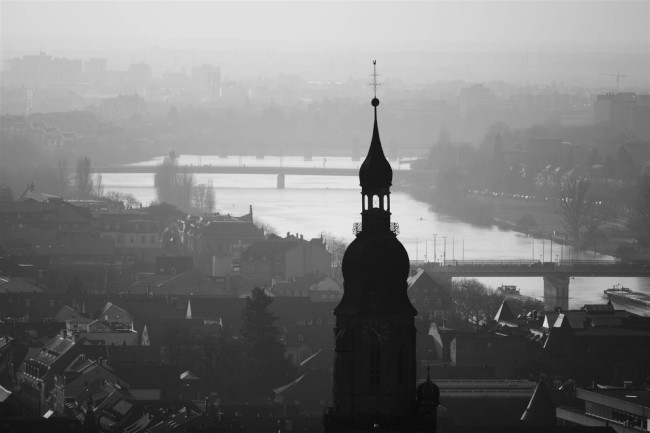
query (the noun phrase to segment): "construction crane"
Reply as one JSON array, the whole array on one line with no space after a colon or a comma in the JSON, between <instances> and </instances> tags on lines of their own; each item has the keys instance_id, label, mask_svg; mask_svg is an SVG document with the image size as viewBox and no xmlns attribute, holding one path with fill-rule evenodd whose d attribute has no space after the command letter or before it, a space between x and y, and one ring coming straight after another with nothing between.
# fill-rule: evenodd
<instances>
[{"instance_id":1,"label":"construction crane","mask_svg":"<svg viewBox=\"0 0 650 433\"><path fill-rule=\"evenodd\" d=\"M625 78L628 76L627 75L622 73L619 71L617 71L616 74L601 74L606 76L615 77L616 79L616 88L617 92L619 91L620 81L621 78Z\"/></svg>"}]
</instances>

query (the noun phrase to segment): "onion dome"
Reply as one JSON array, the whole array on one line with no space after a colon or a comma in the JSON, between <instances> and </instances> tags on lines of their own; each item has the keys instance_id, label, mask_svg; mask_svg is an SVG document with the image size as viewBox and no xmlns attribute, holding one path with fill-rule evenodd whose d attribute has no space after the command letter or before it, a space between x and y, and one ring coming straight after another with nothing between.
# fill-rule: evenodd
<instances>
[{"instance_id":1,"label":"onion dome","mask_svg":"<svg viewBox=\"0 0 650 433\"><path fill-rule=\"evenodd\" d=\"M430 376L430 368L428 365L427 370L427 377L426 381L421 384L417 388L416 393L416 397L418 405L429 405L438 406L439 404L440 392L439 388L436 384L431 381Z\"/></svg>"},{"instance_id":2,"label":"onion dome","mask_svg":"<svg viewBox=\"0 0 650 433\"><path fill-rule=\"evenodd\" d=\"M407 294L407 280L409 273L410 266L408 254L403 246L395 236L372 236L362 232L349 245L345 252L342 262L342 271L344 282L344 295L335 310L335 314L370 314L397 315L410 314L414 316L418 314L409 300Z\"/></svg>"},{"instance_id":3,"label":"onion dome","mask_svg":"<svg viewBox=\"0 0 650 433\"><path fill-rule=\"evenodd\" d=\"M360 184L363 188L369 187L374 188L386 188L391 186L393 173L390 165L384 154L380 140L378 129L377 116L377 107L380 101L375 97L371 102L375 110L373 134L370 147L367 155L360 168L359 174Z\"/></svg>"}]
</instances>

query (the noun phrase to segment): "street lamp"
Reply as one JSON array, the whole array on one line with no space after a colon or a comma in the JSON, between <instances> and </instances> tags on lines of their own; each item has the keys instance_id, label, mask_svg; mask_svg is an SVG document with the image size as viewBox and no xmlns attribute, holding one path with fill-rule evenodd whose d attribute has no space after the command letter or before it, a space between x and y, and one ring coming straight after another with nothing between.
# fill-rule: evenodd
<instances>
[{"instance_id":1,"label":"street lamp","mask_svg":"<svg viewBox=\"0 0 650 433\"><path fill-rule=\"evenodd\" d=\"M535 258L535 248L534 239L535 239L533 236L532 241L532 259L534 262Z\"/></svg>"}]
</instances>

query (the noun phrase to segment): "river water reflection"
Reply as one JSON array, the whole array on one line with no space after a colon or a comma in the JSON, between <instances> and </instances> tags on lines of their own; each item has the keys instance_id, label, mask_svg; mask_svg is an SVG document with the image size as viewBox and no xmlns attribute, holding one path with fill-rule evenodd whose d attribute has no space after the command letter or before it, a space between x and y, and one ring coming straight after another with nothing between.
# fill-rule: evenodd
<instances>
[{"instance_id":1,"label":"river water reflection","mask_svg":"<svg viewBox=\"0 0 650 433\"><path fill-rule=\"evenodd\" d=\"M255 217L273 226L282 234L287 232L303 234L307 239L328 232L349 242L353 239L352 224L360 220L361 198L358 177L308 176L286 176L285 189L276 189L276 177L272 175L207 175L196 175L198 183L206 183L211 180L216 189L217 208L220 212L238 215L247 214L249 205L253 205ZM554 261L563 258L598 260L612 258L587 251L579 252L572 248L529 237L519 233L501 230L495 227L478 227L435 212L427 205L402 192L393 192L391 200L392 221L399 223L400 233L399 238L407 250L411 260L441 261L446 252L446 260L506 260L511 259L534 260ZM179 164L226 165L269 165L329 167L358 167L361 163L348 158L320 157L308 162L299 157L269 158L259 160L252 157L236 157L182 156ZM575 278L570 282L570 308L579 307L586 303L602 302L603 290L618 282L634 290L650 293L650 278ZM145 205L156 200L152 174L102 174L105 191L119 191L132 194ZM543 294L542 278L480 278L484 282L494 288L502 284L516 284L523 294L539 297ZM139 164L150 165L156 161L147 161ZM390 161L394 168L398 166L397 161Z\"/></svg>"}]
</instances>

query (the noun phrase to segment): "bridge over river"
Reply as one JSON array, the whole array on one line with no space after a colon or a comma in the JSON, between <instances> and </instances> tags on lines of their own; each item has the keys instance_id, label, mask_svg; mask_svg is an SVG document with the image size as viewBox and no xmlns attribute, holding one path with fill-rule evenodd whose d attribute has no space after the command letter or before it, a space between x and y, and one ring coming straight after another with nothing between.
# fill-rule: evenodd
<instances>
[{"instance_id":1,"label":"bridge over river","mask_svg":"<svg viewBox=\"0 0 650 433\"><path fill-rule=\"evenodd\" d=\"M542 277L544 281L544 302L547 309L558 307L568 310L569 288L570 277L650 277L650 263L646 261L627 261L609 260L595 261L573 260L554 262L546 262L522 260L486 260L476 261L446 260L443 264L437 263L421 263L416 266L423 268L437 281L445 286L450 287L452 277Z\"/></svg>"},{"instance_id":2,"label":"bridge over river","mask_svg":"<svg viewBox=\"0 0 650 433\"><path fill-rule=\"evenodd\" d=\"M179 172L202 174L252 174L273 175L277 175L277 188L282 189L285 183L285 176L290 175L329 176L358 176L360 168L312 167L287 166L226 165L178 165ZM99 166L92 169L97 173L117 174L128 173L155 173L158 167L154 165L128 165L124 166ZM411 170L401 169L393 169L393 173L396 178L403 176L411 172Z\"/></svg>"}]
</instances>

